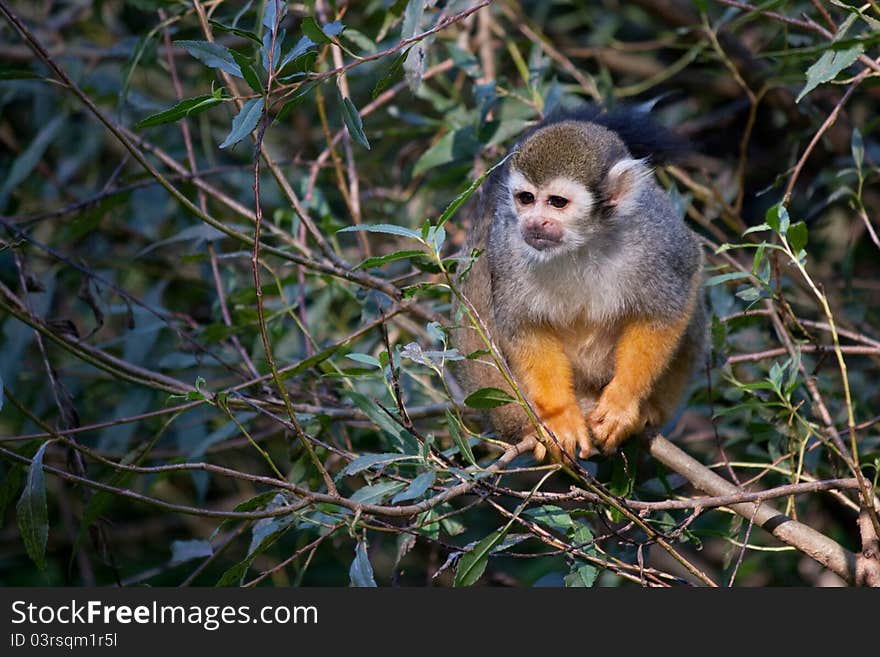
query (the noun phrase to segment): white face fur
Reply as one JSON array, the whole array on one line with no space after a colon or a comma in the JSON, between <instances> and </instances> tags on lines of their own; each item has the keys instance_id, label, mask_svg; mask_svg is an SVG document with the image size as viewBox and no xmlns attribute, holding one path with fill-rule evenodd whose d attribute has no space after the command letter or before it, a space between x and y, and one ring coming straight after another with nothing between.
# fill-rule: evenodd
<instances>
[{"instance_id":1,"label":"white face fur","mask_svg":"<svg viewBox=\"0 0 880 657\"><path fill-rule=\"evenodd\" d=\"M517 169L511 167L508 179L509 202L517 217L523 253L536 262L546 262L564 253L575 251L586 244L591 233L601 229L591 217L596 201L593 194L580 182L564 177L558 177L540 186L534 185ZM643 160L626 158L613 165L606 178L607 192L606 201L618 216L629 215L637 210L637 199L640 186L651 177L651 170Z\"/></svg>"},{"instance_id":2,"label":"white face fur","mask_svg":"<svg viewBox=\"0 0 880 657\"><path fill-rule=\"evenodd\" d=\"M584 224L591 214L594 203L593 194L577 181L560 177L538 187L530 182L522 173L511 168L508 180L509 201L518 219L518 227L525 247L524 252L539 261L545 261L561 253L577 249L585 244Z\"/></svg>"}]
</instances>

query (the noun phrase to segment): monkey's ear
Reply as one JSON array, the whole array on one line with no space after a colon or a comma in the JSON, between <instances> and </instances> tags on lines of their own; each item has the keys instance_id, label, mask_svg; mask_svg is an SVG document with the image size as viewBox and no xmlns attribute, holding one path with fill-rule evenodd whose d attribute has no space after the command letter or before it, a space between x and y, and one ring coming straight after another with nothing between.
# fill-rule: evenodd
<instances>
[{"instance_id":1,"label":"monkey's ear","mask_svg":"<svg viewBox=\"0 0 880 657\"><path fill-rule=\"evenodd\" d=\"M625 158L614 164L609 171L605 183L605 194L607 204L621 214L627 214L635 210L641 186L649 180L652 172L645 159Z\"/></svg>"}]
</instances>

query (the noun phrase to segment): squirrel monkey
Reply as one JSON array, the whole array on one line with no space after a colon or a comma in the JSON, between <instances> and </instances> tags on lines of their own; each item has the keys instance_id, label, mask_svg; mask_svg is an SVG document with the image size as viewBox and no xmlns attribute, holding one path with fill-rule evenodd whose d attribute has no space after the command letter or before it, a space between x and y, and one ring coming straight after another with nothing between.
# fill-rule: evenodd
<instances>
[{"instance_id":1,"label":"squirrel monkey","mask_svg":"<svg viewBox=\"0 0 880 657\"><path fill-rule=\"evenodd\" d=\"M509 160L491 176L482 194L482 207L465 244L465 253L482 252L463 277L461 291L500 350L518 386L546 430L535 451L536 458L561 458L560 446L571 456L588 457L594 445L611 454L628 436L649 424L658 428L674 413L695 364L701 360L706 340L706 313L700 298L702 255L695 234L685 225L665 191L655 181L647 161L659 162L673 155L680 141L643 114L630 110L603 113L591 105L579 112L548 119L521 138ZM491 386L512 392L497 366L482 357L458 362L458 375L467 393ZM514 441L536 430L522 406L512 403L489 410L489 418L496 432ZM487 348L465 313L451 336L454 343L465 356Z\"/></svg>"}]
</instances>

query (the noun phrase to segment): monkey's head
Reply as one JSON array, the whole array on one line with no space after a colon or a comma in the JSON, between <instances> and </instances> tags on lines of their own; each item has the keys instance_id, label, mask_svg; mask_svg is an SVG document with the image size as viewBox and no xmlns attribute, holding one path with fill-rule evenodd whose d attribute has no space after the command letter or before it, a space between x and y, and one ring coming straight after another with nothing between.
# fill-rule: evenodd
<instances>
[{"instance_id":1,"label":"monkey's head","mask_svg":"<svg viewBox=\"0 0 880 657\"><path fill-rule=\"evenodd\" d=\"M523 249L527 254L542 261L587 245L593 237L607 231L635 210L640 186L650 178L651 171L644 160L633 158L620 138L613 132L597 124L575 121L563 121L540 128L525 138L511 158L503 203L515 218L516 227L528 248Z\"/></svg>"}]
</instances>

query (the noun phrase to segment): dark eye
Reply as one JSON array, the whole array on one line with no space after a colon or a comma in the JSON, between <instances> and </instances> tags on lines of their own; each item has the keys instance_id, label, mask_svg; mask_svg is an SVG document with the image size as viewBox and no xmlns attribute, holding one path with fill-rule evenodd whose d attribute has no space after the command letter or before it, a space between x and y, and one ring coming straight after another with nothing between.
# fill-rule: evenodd
<instances>
[{"instance_id":1,"label":"dark eye","mask_svg":"<svg viewBox=\"0 0 880 657\"><path fill-rule=\"evenodd\" d=\"M517 194L516 197L521 204L525 205L529 205L535 202L535 197L531 192L524 191Z\"/></svg>"},{"instance_id":2,"label":"dark eye","mask_svg":"<svg viewBox=\"0 0 880 657\"><path fill-rule=\"evenodd\" d=\"M563 208L567 205L569 201L565 198L560 196L551 195L548 199L549 204L554 207L559 209Z\"/></svg>"}]
</instances>

